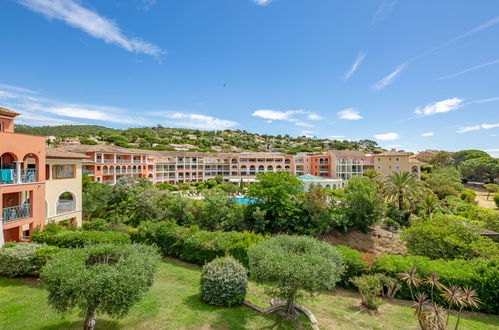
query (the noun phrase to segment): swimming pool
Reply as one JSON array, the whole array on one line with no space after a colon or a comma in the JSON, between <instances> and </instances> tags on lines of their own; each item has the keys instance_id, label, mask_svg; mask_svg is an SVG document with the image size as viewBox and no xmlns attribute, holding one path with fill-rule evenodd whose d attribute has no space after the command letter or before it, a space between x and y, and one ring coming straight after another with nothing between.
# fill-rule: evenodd
<instances>
[{"instance_id":1,"label":"swimming pool","mask_svg":"<svg viewBox=\"0 0 499 330\"><path fill-rule=\"evenodd\" d=\"M255 198L239 197L235 197L237 198L232 198L233 201L237 203L244 204L252 204L256 202L256 200Z\"/></svg>"}]
</instances>

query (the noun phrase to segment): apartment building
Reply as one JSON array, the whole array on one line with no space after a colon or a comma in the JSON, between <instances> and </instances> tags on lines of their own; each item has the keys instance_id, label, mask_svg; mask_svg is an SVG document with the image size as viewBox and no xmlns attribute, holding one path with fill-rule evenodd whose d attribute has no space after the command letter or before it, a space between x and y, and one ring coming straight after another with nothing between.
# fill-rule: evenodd
<instances>
[{"instance_id":1,"label":"apartment building","mask_svg":"<svg viewBox=\"0 0 499 330\"><path fill-rule=\"evenodd\" d=\"M13 240L17 241L28 240L30 235L37 226L43 227L45 221L45 138L43 137L14 133L14 118L20 114L4 108L0 108L0 208L1 212L0 217L0 246L5 241Z\"/></svg>"},{"instance_id":2,"label":"apartment building","mask_svg":"<svg viewBox=\"0 0 499 330\"><path fill-rule=\"evenodd\" d=\"M388 151L374 156L374 169L379 172L383 175L387 176L394 172L402 173L403 172L408 172L413 174L420 178L421 174L420 168L422 163L416 159L410 158L409 154L404 152Z\"/></svg>"}]
</instances>

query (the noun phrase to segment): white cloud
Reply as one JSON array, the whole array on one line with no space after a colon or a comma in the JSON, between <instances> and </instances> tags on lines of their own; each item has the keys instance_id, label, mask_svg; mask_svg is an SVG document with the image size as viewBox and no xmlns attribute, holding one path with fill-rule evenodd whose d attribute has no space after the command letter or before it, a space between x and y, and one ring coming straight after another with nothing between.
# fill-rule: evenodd
<instances>
[{"instance_id":1,"label":"white cloud","mask_svg":"<svg viewBox=\"0 0 499 330\"><path fill-rule=\"evenodd\" d=\"M395 78L407 67L407 63L401 63L396 69L396 70L377 82L372 86L372 89L376 90L380 90L384 88L388 85L392 83Z\"/></svg>"},{"instance_id":2,"label":"white cloud","mask_svg":"<svg viewBox=\"0 0 499 330\"><path fill-rule=\"evenodd\" d=\"M19 3L31 10L41 14L50 19L55 19L63 21L73 27L81 30L96 38L101 39L108 43L117 45L125 49L130 52L141 53L157 57L165 53L159 47L153 44L146 42L139 38L125 36L115 22L106 18L91 10L83 7L76 0L18 0Z\"/></svg>"},{"instance_id":3,"label":"white cloud","mask_svg":"<svg viewBox=\"0 0 499 330\"><path fill-rule=\"evenodd\" d=\"M399 134L397 133L390 132L390 133L376 134L375 133L374 138L381 141L390 141L395 140L399 138Z\"/></svg>"},{"instance_id":4,"label":"white cloud","mask_svg":"<svg viewBox=\"0 0 499 330\"><path fill-rule=\"evenodd\" d=\"M348 72L344 75L344 80L346 80L350 79L354 72L356 71L363 61L365 59L366 53L362 52L359 52L352 66Z\"/></svg>"},{"instance_id":5,"label":"white cloud","mask_svg":"<svg viewBox=\"0 0 499 330\"><path fill-rule=\"evenodd\" d=\"M496 158L499 158L499 149L485 149L487 150L483 150L488 153L493 157Z\"/></svg>"},{"instance_id":6,"label":"white cloud","mask_svg":"<svg viewBox=\"0 0 499 330\"><path fill-rule=\"evenodd\" d=\"M487 124L485 123L481 125L481 128L486 129L496 128L499 127L499 123L491 124Z\"/></svg>"},{"instance_id":7,"label":"white cloud","mask_svg":"<svg viewBox=\"0 0 499 330\"><path fill-rule=\"evenodd\" d=\"M310 120L320 120L324 119L324 118L316 114L310 113L312 114L310 114L306 117Z\"/></svg>"},{"instance_id":8,"label":"white cloud","mask_svg":"<svg viewBox=\"0 0 499 330\"><path fill-rule=\"evenodd\" d=\"M438 78L437 80L442 80L454 77L459 76L463 74L477 70L482 68L487 67L491 65L499 63L499 59L496 59L496 60L483 64L476 66L470 68L456 73Z\"/></svg>"},{"instance_id":9,"label":"white cloud","mask_svg":"<svg viewBox=\"0 0 499 330\"><path fill-rule=\"evenodd\" d=\"M239 123L234 121L221 119L206 115L190 113L178 112L168 112L154 112L150 114L154 115L159 116L167 118L166 124L171 125L182 127L193 128L205 130L222 130L234 127L239 125Z\"/></svg>"},{"instance_id":10,"label":"white cloud","mask_svg":"<svg viewBox=\"0 0 499 330\"><path fill-rule=\"evenodd\" d=\"M269 4L272 0L253 0L254 3L261 6L265 6Z\"/></svg>"},{"instance_id":11,"label":"white cloud","mask_svg":"<svg viewBox=\"0 0 499 330\"><path fill-rule=\"evenodd\" d=\"M452 98L432 103L428 104L422 108L418 107L414 110L415 114L424 116L431 115L439 113L444 113L452 111L459 109L462 105L463 99L458 98L454 97L456 98Z\"/></svg>"},{"instance_id":12,"label":"white cloud","mask_svg":"<svg viewBox=\"0 0 499 330\"><path fill-rule=\"evenodd\" d=\"M311 137L313 137L314 133L314 132L306 130L302 130L301 133L302 136Z\"/></svg>"},{"instance_id":13,"label":"white cloud","mask_svg":"<svg viewBox=\"0 0 499 330\"><path fill-rule=\"evenodd\" d=\"M4 84L0 83L0 88L1 88L9 90L16 92L26 93L31 94L36 94L39 92L30 89L16 86L7 84Z\"/></svg>"},{"instance_id":14,"label":"white cloud","mask_svg":"<svg viewBox=\"0 0 499 330\"><path fill-rule=\"evenodd\" d=\"M463 133L473 131L480 130L480 125L477 125L473 126L462 127L456 131L458 132L456 133Z\"/></svg>"},{"instance_id":15,"label":"white cloud","mask_svg":"<svg viewBox=\"0 0 499 330\"><path fill-rule=\"evenodd\" d=\"M475 101L469 103L487 103L492 102L499 101L499 97L491 97L493 98L482 99Z\"/></svg>"},{"instance_id":16,"label":"white cloud","mask_svg":"<svg viewBox=\"0 0 499 330\"><path fill-rule=\"evenodd\" d=\"M345 139L346 137L347 136L333 135L328 138L335 139Z\"/></svg>"},{"instance_id":17,"label":"white cloud","mask_svg":"<svg viewBox=\"0 0 499 330\"><path fill-rule=\"evenodd\" d=\"M348 108L338 112L337 114L339 118L349 120L359 120L363 118L356 109L352 108Z\"/></svg>"},{"instance_id":18,"label":"white cloud","mask_svg":"<svg viewBox=\"0 0 499 330\"><path fill-rule=\"evenodd\" d=\"M427 133L422 133L421 136L426 137L430 137L434 135L434 132L425 132Z\"/></svg>"},{"instance_id":19,"label":"white cloud","mask_svg":"<svg viewBox=\"0 0 499 330\"><path fill-rule=\"evenodd\" d=\"M374 24L388 17L395 7L397 3L397 0L382 0L381 4L378 7L375 13L372 18L371 23L372 24Z\"/></svg>"}]
</instances>

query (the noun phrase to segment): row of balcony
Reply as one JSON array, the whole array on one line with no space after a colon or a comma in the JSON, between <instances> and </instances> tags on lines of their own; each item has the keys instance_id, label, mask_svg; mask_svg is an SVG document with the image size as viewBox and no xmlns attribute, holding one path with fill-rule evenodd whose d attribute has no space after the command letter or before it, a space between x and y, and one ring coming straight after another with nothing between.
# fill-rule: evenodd
<instances>
[{"instance_id":1,"label":"row of balcony","mask_svg":"<svg viewBox=\"0 0 499 330\"><path fill-rule=\"evenodd\" d=\"M0 184L14 184L25 183L36 182L36 169L23 169L19 170L15 169L0 169Z\"/></svg>"},{"instance_id":2,"label":"row of balcony","mask_svg":"<svg viewBox=\"0 0 499 330\"><path fill-rule=\"evenodd\" d=\"M28 203L24 204L10 207L2 208L2 218L4 223L28 218L32 217L32 205ZM76 202L73 200L61 200L57 203L56 210L56 215L60 215L70 213L76 211Z\"/></svg>"},{"instance_id":3,"label":"row of balcony","mask_svg":"<svg viewBox=\"0 0 499 330\"><path fill-rule=\"evenodd\" d=\"M118 171L114 170L115 171L109 170L103 170L103 174L105 175L110 174L120 174L137 173L141 173L142 171L143 170L135 169L131 169L129 170Z\"/></svg>"}]
</instances>

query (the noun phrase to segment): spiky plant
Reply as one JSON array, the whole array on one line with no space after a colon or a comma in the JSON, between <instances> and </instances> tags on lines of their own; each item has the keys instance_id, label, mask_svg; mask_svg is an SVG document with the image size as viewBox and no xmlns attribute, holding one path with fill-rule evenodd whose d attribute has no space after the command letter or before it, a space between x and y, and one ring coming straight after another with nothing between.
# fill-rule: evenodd
<instances>
[{"instance_id":1,"label":"spiky plant","mask_svg":"<svg viewBox=\"0 0 499 330\"><path fill-rule=\"evenodd\" d=\"M434 296L433 294L435 286L438 289L442 287L443 286L439 281L440 278L438 273L432 273L423 281L430 286L431 290L431 293L430 298L433 302Z\"/></svg>"},{"instance_id":2,"label":"spiky plant","mask_svg":"<svg viewBox=\"0 0 499 330\"><path fill-rule=\"evenodd\" d=\"M461 313L462 309L466 306L477 308L481 303L481 301L477 295L476 291L470 288L464 288L462 291L462 303L459 308L457 321L455 326L455 330L457 330L459 325Z\"/></svg>"},{"instance_id":3,"label":"spiky plant","mask_svg":"<svg viewBox=\"0 0 499 330\"><path fill-rule=\"evenodd\" d=\"M411 268L407 271L399 274L399 278L407 284L410 290L412 300L415 301L412 287L416 288L420 285L422 281L421 280L418 276L416 268Z\"/></svg>"},{"instance_id":4,"label":"spiky plant","mask_svg":"<svg viewBox=\"0 0 499 330\"><path fill-rule=\"evenodd\" d=\"M464 297L463 292L460 287L456 286L458 285L454 285L448 288L444 287L443 286L443 291L440 295L447 301L448 305L447 320L447 325L449 321L449 318L450 310L452 306L461 307L464 303Z\"/></svg>"},{"instance_id":5,"label":"spiky plant","mask_svg":"<svg viewBox=\"0 0 499 330\"><path fill-rule=\"evenodd\" d=\"M439 330L443 330L447 328L447 326L445 314L446 314L445 309L433 302L426 307L424 312L428 326L429 324L429 329ZM447 316L448 318L448 313Z\"/></svg>"},{"instance_id":6,"label":"spiky plant","mask_svg":"<svg viewBox=\"0 0 499 330\"><path fill-rule=\"evenodd\" d=\"M426 317L425 310L429 304L428 297L425 293L419 293L416 295L416 299L414 303L413 302L413 306L415 309L415 314L417 315L418 321L421 327L421 329L426 329L427 327L427 321Z\"/></svg>"}]
</instances>

